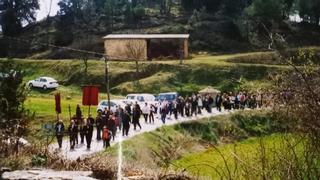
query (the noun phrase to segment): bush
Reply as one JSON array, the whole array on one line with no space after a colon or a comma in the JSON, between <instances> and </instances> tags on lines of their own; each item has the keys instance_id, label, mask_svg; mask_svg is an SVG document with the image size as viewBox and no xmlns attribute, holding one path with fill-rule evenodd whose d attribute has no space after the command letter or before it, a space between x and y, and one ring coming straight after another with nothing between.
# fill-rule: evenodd
<instances>
[{"instance_id":1,"label":"bush","mask_svg":"<svg viewBox=\"0 0 320 180\"><path fill-rule=\"evenodd\" d=\"M236 114L231 117L231 121L235 123L237 127L238 127L248 133L249 136L261 136L283 131L286 129L282 127L279 122L276 118L276 116L271 114L267 114L263 116L254 114L243 115L241 114Z\"/></svg>"},{"instance_id":2,"label":"bush","mask_svg":"<svg viewBox=\"0 0 320 180\"><path fill-rule=\"evenodd\" d=\"M205 141L207 141L213 143L217 143L218 141L218 137L217 126L218 126L216 122L212 122L206 121L208 122L192 122L182 123L176 126L175 125L175 129L184 133L188 133L189 134L193 137L197 137Z\"/></svg>"},{"instance_id":3,"label":"bush","mask_svg":"<svg viewBox=\"0 0 320 180\"><path fill-rule=\"evenodd\" d=\"M33 166L42 166L46 165L47 161L47 156L43 154L38 154L33 156L31 161Z\"/></svg>"}]
</instances>

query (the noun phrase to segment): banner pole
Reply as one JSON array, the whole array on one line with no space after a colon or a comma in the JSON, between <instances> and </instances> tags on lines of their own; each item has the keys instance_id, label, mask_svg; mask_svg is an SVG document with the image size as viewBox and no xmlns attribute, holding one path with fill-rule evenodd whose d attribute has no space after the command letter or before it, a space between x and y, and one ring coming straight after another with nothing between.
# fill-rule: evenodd
<instances>
[{"instance_id":1,"label":"banner pole","mask_svg":"<svg viewBox=\"0 0 320 180\"><path fill-rule=\"evenodd\" d=\"M71 115L71 108L70 103L68 107L69 108L69 112L70 122L72 118Z\"/></svg>"},{"instance_id":2,"label":"banner pole","mask_svg":"<svg viewBox=\"0 0 320 180\"><path fill-rule=\"evenodd\" d=\"M89 117L90 116L91 106L92 105L89 105L88 116Z\"/></svg>"}]
</instances>

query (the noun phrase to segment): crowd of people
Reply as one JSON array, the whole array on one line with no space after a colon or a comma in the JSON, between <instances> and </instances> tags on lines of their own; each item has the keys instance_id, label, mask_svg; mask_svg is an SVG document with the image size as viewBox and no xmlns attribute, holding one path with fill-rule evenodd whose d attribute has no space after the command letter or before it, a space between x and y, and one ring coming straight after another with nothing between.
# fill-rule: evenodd
<instances>
[{"instance_id":1,"label":"crowd of people","mask_svg":"<svg viewBox=\"0 0 320 180\"><path fill-rule=\"evenodd\" d=\"M143 117L144 122L147 124L154 124L155 120L161 120L164 125L167 119L171 119L173 118L177 120L182 117L189 117L196 116L203 113L205 110L207 113L211 113L214 106L219 111L225 110L226 111L249 108L253 109L260 108L265 104L267 104L265 100L268 96L261 94L250 94L243 92L234 93L230 92L230 93L217 94L216 96L195 94L184 97L180 96L171 101L166 100L153 103L147 103L139 104L136 102L131 105L127 104L125 107L118 106L115 112L113 112L107 108L102 112L98 112L97 116L94 119L91 114L87 118L83 118L83 114L79 105L77 105L76 114L71 118L69 128L65 128L62 120L58 121L55 126L56 135L60 149L62 146L63 136L68 135L70 139L70 147L72 151L77 144L82 144L86 141L87 148L91 149L91 142L94 136L97 141L103 141L103 146L106 148L110 146L110 141L115 139L116 134L118 130L122 132L122 136L128 136L129 134L130 126L133 125L133 130L142 129L140 118ZM93 134L95 127L96 129L96 135Z\"/></svg>"}]
</instances>

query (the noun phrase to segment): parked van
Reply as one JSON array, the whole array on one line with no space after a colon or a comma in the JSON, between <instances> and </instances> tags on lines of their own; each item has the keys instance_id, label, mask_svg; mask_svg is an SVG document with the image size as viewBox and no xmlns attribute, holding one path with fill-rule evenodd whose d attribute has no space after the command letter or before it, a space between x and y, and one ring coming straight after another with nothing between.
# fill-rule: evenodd
<instances>
[{"instance_id":1,"label":"parked van","mask_svg":"<svg viewBox=\"0 0 320 180\"><path fill-rule=\"evenodd\" d=\"M154 103L156 98L155 97L154 95L150 94L128 94L125 99L124 102L127 104L131 104L129 105L136 103L134 102L139 102L137 103L142 104L146 102L149 103Z\"/></svg>"},{"instance_id":2,"label":"parked van","mask_svg":"<svg viewBox=\"0 0 320 180\"><path fill-rule=\"evenodd\" d=\"M158 101L162 101L166 100L170 102L175 100L176 98L177 100L178 94L177 92L169 92L167 93L160 93L157 98Z\"/></svg>"}]
</instances>

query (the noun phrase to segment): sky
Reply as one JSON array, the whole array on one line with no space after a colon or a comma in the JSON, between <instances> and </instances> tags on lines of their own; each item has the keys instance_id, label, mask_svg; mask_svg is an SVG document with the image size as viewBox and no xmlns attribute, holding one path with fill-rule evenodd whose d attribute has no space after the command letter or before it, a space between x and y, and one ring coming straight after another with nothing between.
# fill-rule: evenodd
<instances>
[{"instance_id":1,"label":"sky","mask_svg":"<svg viewBox=\"0 0 320 180\"><path fill-rule=\"evenodd\" d=\"M48 14L50 10L50 2L51 0L39 0L40 8L40 9L37 13L37 21L39 21L47 17ZM52 2L51 11L50 16L52 16L56 15L59 10L59 8L58 4L59 0L52 0Z\"/></svg>"}]
</instances>

